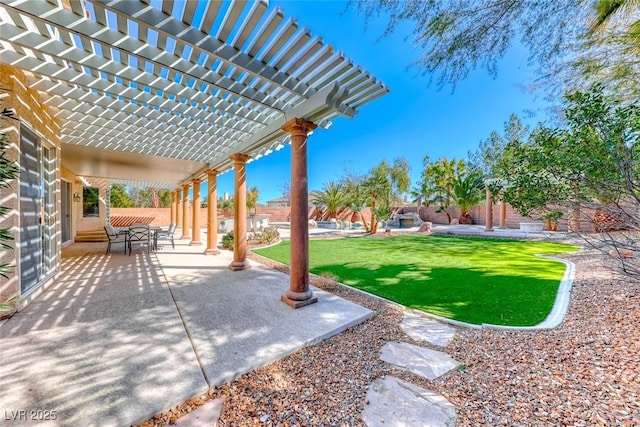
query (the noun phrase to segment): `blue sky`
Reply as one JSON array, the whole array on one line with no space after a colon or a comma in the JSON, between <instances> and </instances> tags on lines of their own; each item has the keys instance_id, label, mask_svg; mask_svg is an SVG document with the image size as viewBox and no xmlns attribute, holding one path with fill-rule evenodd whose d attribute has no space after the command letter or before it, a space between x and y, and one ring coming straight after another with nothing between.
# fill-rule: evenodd
<instances>
[{"instance_id":1,"label":"blue sky","mask_svg":"<svg viewBox=\"0 0 640 427\"><path fill-rule=\"evenodd\" d=\"M364 173L384 159L391 161L397 157L404 157L411 165L412 184L416 183L420 175L424 156L429 155L432 160L442 157L466 158L468 150L475 150L481 140L487 139L492 130L501 131L510 114L515 112L527 123L532 125L544 119L544 109L548 106L543 99L524 90L522 85L532 82L532 70L527 64L527 52L521 48L513 48L499 65L497 79L492 78L485 70L477 70L454 87L439 88L434 84L429 85L429 76L421 76L418 68L409 66L418 58L419 53L406 38L411 28L406 25L391 36L380 39L386 21L381 19L366 26L364 18L350 10L344 13L346 3L342 1L315 1L271 0L270 7L280 6L287 16L297 18L300 27L308 27L313 35L318 35L390 87L389 94L363 107L353 119L337 118L328 130L316 130L309 140L309 190L320 189L325 181L338 180L345 168ZM288 145L283 149L247 165L247 186L259 188L261 203L280 196L283 185L290 181L290 149ZM233 193L233 171L218 176L218 193Z\"/></svg>"}]
</instances>

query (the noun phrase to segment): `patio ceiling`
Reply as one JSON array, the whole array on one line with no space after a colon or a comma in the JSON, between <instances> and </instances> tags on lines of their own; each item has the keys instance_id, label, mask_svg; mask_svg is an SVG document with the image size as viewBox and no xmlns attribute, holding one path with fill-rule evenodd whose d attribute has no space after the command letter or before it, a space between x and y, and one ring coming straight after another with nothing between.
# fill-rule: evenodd
<instances>
[{"instance_id":1,"label":"patio ceiling","mask_svg":"<svg viewBox=\"0 0 640 427\"><path fill-rule=\"evenodd\" d=\"M144 182L162 188L172 188L208 169L227 170L233 166L228 157L235 153L247 154L255 159L282 147L289 137L280 127L294 117L305 118L326 129L337 115L352 117L361 106L387 93L387 87L321 39L298 25L294 18L286 18L281 8L270 8L267 1L75 0L0 0L0 60L27 73L29 86L39 91L44 104L51 106L61 124L62 162L77 174L119 180Z\"/></svg>"}]
</instances>

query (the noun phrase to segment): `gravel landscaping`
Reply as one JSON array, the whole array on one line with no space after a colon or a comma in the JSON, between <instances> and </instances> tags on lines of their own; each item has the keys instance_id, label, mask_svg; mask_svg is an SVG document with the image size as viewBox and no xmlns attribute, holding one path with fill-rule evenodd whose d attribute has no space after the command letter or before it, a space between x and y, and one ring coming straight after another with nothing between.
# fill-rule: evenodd
<instances>
[{"instance_id":1,"label":"gravel landscaping","mask_svg":"<svg viewBox=\"0 0 640 427\"><path fill-rule=\"evenodd\" d=\"M432 381L391 366L380 359L380 350L385 343L395 340L418 344L400 329L404 311L397 306L335 284L323 278L313 277L313 284L373 310L376 314L373 318L339 335L244 376L142 424L147 426L168 424L211 398L224 397L225 401L219 424L224 426L257 425L279 426L300 425L363 425L360 415L366 404L366 389L373 380L386 375L392 375L442 395L456 406L459 425L517 425L640 426L640 283L617 276L604 266L612 260L589 249L562 256L576 264L576 274L569 311L562 325L552 330L529 332L511 332L492 330L460 329L451 343L445 348L429 347L445 352L466 366L466 371L454 370Z\"/></svg>"}]
</instances>

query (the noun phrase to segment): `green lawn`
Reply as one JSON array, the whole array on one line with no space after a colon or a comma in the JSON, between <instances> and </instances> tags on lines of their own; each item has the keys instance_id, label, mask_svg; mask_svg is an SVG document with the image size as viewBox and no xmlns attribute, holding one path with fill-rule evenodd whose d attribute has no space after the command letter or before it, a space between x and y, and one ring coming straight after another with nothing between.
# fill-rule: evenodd
<instances>
[{"instance_id":1,"label":"green lawn","mask_svg":"<svg viewBox=\"0 0 640 427\"><path fill-rule=\"evenodd\" d=\"M559 284L565 270L565 264L535 256L535 254L559 254L576 251L576 246L544 242L414 235L405 235L385 238L350 238L310 241L310 270L317 275L328 271L338 277L340 282L392 300L407 306L448 318L475 324L487 323L500 325L529 326L542 322L551 310ZM289 264L289 241L275 246L254 251L259 254Z\"/></svg>"}]
</instances>

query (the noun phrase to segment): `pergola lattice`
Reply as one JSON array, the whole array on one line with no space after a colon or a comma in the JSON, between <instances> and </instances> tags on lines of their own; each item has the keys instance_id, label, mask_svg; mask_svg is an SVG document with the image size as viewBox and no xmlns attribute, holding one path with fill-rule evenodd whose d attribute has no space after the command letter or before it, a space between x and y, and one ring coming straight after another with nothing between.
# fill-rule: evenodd
<instances>
[{"instance_id":1,"label":"pergola lattice","mask_svg":"<svg viewBox=\"0 0 640 427\"><path fill-rule=\"evenodd\" d=\"M0 0L0 61L27 72L30 87L39 91L46 104L52 107L61 124L62 158L80 174L111 179L141 181L159 188L172 188L211 169L222 172L232 167L231 154L242 153L257 158L281 147L290 137L281 128L290 118L301 117L326 129L337 115L353 116L359 107L387 93L387 87L321 39L285 16L281 8L269 8L266 1L247 1L99 0Z\"/></svg>"}]
</instances>

